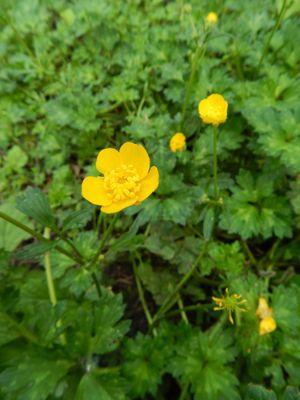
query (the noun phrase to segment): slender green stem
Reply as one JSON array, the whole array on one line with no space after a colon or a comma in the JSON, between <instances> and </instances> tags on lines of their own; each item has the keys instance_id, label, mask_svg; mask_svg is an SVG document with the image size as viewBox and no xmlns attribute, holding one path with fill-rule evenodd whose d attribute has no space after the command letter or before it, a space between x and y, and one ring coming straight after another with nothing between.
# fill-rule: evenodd
<instances>
[{"instance_id":1,"label":"slender green stem","mask_svg":"<svg viewBox=\"0 0 300 400\"><path fill-rule=\"evenodd\" d=\"M51 266L50 257L50 253L46 252L44 256L45 269L46 273L47 284L50 301L54 307L57 303L57 299L56 292L54 284ZM44 237L49 240L50 238L50 228L46 227L44 233Z\"/></svg>"},{"instance_id":2,"label":"slender green stem","mask_svg":"<svg viewBox=\"0 0 300 400\"><path fill-rule=\"evenodd\" d=\"M48 243L52 241L48 239L47 239L42 235L39 233L33 230L27 226L6 214L0 211L0 218L1 218L12 224L16 226L20 229L26 232L32 236L40 241ZM62 254L71 259L77 263L81 265L84 263L82 259L81 261L78 257L76 257L72 254L60 246L58 245L54 248Z\"/></svg>"},{"instance_id":3,"label":"slender green stem","mask_svg":"<svg viewBox=\"0 0 300 400\"><path fill-rule=\"evenodd\" d=\"M101 298L102 294L101 293L101 288L97 277L95 273L96 272L91 272L91 276L94 282L97 292L99 298Z\"/></svg>"},{"instance_id":4,"label":"slender green stem","mask_svg":"<svg viewBox=\"0 0 300 400\"><path fill-rule=\"evenodd\" d=\"M181 393L179 399L180 400L185 400L186 398L186 396L188 392L189 387L189 383L185 383L182 388Z\"/></svg>"},{"instance_id":5,"label":"slender green stem","mask_svg":"<svg viewBox=\"0 0 300 400\"><path fill-rule=\"evenodd\" d=\"M96 253L92 259L91 264L94 264L98 259L104 246L106 241L108 237L112 231L117 218L117 214L115 214L113 218L111 220L108 227L103 234L97 251Z\"/></svg>"},{"instance_id":6,"label":"slender green stem","mask_svg":"<svg viewBox=\"0 0 300 400\"><path fill-rule=\"evenodd\" d=\"M286 7L287 5L287 0L283 0L282 6L280 11L277 17L276 22L266 43L264 47L263 52L260 59L258 64L258 68L260 68L264 59L265 55L266 55L269 48L269 46L273 36L278 28L281 22L288 7Z\"/></svg>"},{"instance_id":7,"label":"slender green stem","mask_svg":"<svg viewBox=\"0 0 300 400\"><path fill-rule=\"evenodd\" d=\"M218 170L217 155L218 135L218 128L217 126L213 126L213 169L214 189L214 193L215 199L218 199L219 195L218 176Z\"/></svg>"},{"instance_id":8,"label":"slender green stem","mask_svg":"<svg viewBox=\"0 0 300 400\"><path fill-rule=\"evenodd\" d=\"M153 318L153 324L173 305L177 298L177 295L180 290L190 278L193 274L197 267L200 261L203 257L206 251L207 246L209 242L205 242L204 246L201 252L193 264L189 269L187 273L183 276L179 283L177 284L172 293L169 294L163 303L160 307L158 311Z\"/></svg>"},{"instance_id":9,"label":"slender green stem","mask_svg":"<svg viewBox=\"0 0 300 400\"><path fill-rule=\"evenodd\" d=\"M4 312L1 312L1 318L5 318L3 319L7 320L8 324L13 325L16 330L18 331L21 336L25 338L29 341L35 344L40 345L40 340L30 331L24 326L20 324L16 321L11 316Z\"/></svg>"},{"instance_id":10,"label":"slender green stem","mask_svg":"<svg viewBox=\"0 0 300 400\"><path fill-rule=\"evenodd\" d=\"M81 254L74 244L73 243L72 241L65 237L58 231L56 232L60 239L64 241L65 243L69 245L69 246L74 252L79 259L82 259L82 255Z\"/></svg>"},{"instance_id":11,"label":"slender green stem","mask_svg":"<svg viewBox=\"0 0 300 400\"><path fill-rule=\"evenodd\" d=\"M132 258L132 262L134 273L136 283L138 291L139 298L143 308L149 327L151 328L153 324L153 320L146 301L145 298L144 291L139 277L136 263L134 259L135 258ZM156 333L154 330L154 335L156 335Z\"/></svg>"},{"instance_id":12,"label":"slender green stem","mask_svg":"<svg viewBox=\"0 0 300 400\"><path fill-rule=\"evenodd\" d=\"M47 284L50 301L54 308L57 304L57 297L54 283L51 265L50 254L49 252L46 252L44 256L44 260L46 275ZM44 231L44 235L46 239L50 240L50 228L46 227ZM60 337L61 342L64 346L66 343L66 339L64 334L61 334ZM57 320L57 326L60 327L61 325L61 320Z\"/></svg>"},{"instance_id":13,"label":"slender green stem","mask_svg":"<svg viewBox=\"0 0 300 400\"><path fill-rule=\"evenodd\" d=\"M177 302L179 307L179 311L181 315L182 320L188 325L189 325L189 321L186 313L185 313L183 301L180 295L180 293L178 293L178 298Z\"/></svg>"},{"instance_id":14,"label":"slender green stem","mask_svg":"<svg viewBox=\"0 0 300 400\"><path fill-rule=\"evenodd\" d=\"M162 319L177 315L183 311L187 312L190 311L196 311L200 309L208 309L212 308L212 305L210 303L206 304L202 303L204 304L198 304L184 307L167 313L159 318L160 319Z\"/></svg>"},{"instance_id":15,"label":"slender green stem","mask_svg":"<svg viewBox=\"0 0 300 400\"><path fill-rule=\"evenodd\" d=\"M247 242L246 242L242 240L241 242L244 249L249 258L252 265L257 266L257 260L255 258L248 245Z\"/></svg>"},{"instance_id":16,"label":"slender green stem","mask_svg":"<svg viewBox=\"0 0 300 400\"><path fill-rule=\"evenodd\" d=\"M227 315L227 313L223 313L218 321L208 330L209 334L209 338L212 343L217 336L222 329L226 322L228 318Z\"/></svg>"}]
</instances>

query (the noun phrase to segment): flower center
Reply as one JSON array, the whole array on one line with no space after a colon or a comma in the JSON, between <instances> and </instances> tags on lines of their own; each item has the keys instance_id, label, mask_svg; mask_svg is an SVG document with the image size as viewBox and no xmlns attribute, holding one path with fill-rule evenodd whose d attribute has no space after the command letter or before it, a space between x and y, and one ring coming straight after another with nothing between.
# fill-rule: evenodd
<instances>
[{"instance_id":1,"label":"flower center","mask_svg":"<svg viewBox=\"0 0 300 400\"><path fill-rule=\"evenodd\" d=\"M127 199L131 199L135 197L140 190L141 186L139 182L140 178L135 168L131 165L124 165L124 164L116 168L105 175L104 179L104 183L106 191L109 197L114 201L119 201Z\"/></svg>"}]
</instances>

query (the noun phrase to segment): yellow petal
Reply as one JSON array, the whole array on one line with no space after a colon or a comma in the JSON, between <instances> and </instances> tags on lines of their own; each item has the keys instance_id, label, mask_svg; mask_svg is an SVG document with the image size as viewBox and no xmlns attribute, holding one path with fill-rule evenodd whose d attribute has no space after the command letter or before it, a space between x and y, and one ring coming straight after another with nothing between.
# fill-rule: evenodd
<instances>
[{"instance_id":1,"label":"yellow petal","mask_svg":"<svg viewBox=\"0 0 300 400\"><path fill-rule=\"evenodd\" d=\"M138 201L140 202L144 200L148 197L150 196L150 194L156 190L159 184L159 173L157 167L153 166L152 166L147 176L140 182L141 184L141 189L139 193L138 194Z\"/></svg>"},{"instance_id":2,"label":"yellow petal","mask_svg":"<svg viewBox=\"0 0 300 400\"><path fill-rule=\"evenodd\" d=\"M105 190L104 185L104 178L100 177L87 177L83 180L82 185L82 196L91 203L95 205L109 205L112 201L108 196Z\"/></svg>"},{"instance_id":3,"label":"yellow petal","mask_svg":"<svg viewBox=\"0 0 300 400\"><path fill-rule=\"evenodd\" d=\"M127 199L117 202L111 203L110 205L101 207L101 211L108 214L115 213L121 211L121 210L130 206L131 206L136 203L137 199L135 198L131 199Z\"/></svg>"},{"instance_id":4,"label":"yellow petal","mask_svg":"<svg viewBox=\"0 0 300 400\"><path fill-rule=\"evenodd\" d=\"M259 328L259 333L261 336L269 333L273 332L277 327L276 321L271 317L266 317L260 321Z\"/></svg>"},{"instance_id":5,"label":"yellow petal","mask_svg":"<svg viewBox=\"0 0 300 400\"><path fill-rule=\"evenodd\" d=\"M142 145L138 145L130 142L126 142L121 146L120 151L120 155L122 162L127 165L133 165L139 175L140 179L143 179L147 174L149 170L150 164L150 160L147 152Z\"/></svg>"},{"instance_id":6,"label":"yellow petal","mask_svg":"<svg viewBox=\"0 0 300 400\"><path fill-rule=\"evenodd\" d=\"M121 165L121 161L120 154L116 149L110 148L106 148L108 149L101 150L98 155L97 158L96 163L96 167L98 171L104 174L120 166Z\"/></svg>"}]
</instances>

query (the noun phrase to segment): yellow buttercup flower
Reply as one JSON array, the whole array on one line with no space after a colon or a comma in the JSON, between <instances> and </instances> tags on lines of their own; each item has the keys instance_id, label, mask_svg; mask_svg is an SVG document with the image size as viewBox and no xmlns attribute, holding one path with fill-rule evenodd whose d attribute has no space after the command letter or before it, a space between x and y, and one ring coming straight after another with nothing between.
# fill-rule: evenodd
<instances>
[{"instance_id":1,"label":"yellow buttercup flower","mask_svg":"<svg viewBox=\"0 0 300 400\"><path fill-rule=\"evenodd\" d=\"M277 328L277 326L276 322L273 317L269 316L264 318L260 321L259 328L259 333L261 336L272 332Z\"/></svg>"},{"instance_id":2,"label":"yellow buttercup flower","mask_svg":"<svg viewBox=\"0 0 300 400\"><path fill-rule=\"evenodd\" d=\"M101 206L101 211L105 213L116 213L123 209L133 205L138 204L150 196L150 194L156 190L159 184L159 175L157 167L153 166L150 169L150 160L147 152L144 147L130 142L125 142L121 147L119 151L112 148L105 149L99 152L96 162L96 167L99 172L103 174L103 177L86 177L82 183L82 196L92 204Z\"/></svg>"},{"instance_id":3,"label":"yellow buttercup flower","mask_svg":"<svg viewBox=\"0 0 300 400\"><path fill-rule=\"evenodd\" d=\"M228 313L229 320L233 325L234 321L232 315L233 312L244 312L247 310L241 306L247 302L244 298L243 300L241 295L237 294L230 295L229 290L227 287L225 291L225 296L220 297L222 298L212 297L212 298L215 303L218 306L213 309L217 311L222 310L226 310Z\"/></svg>"},{"instance_id":4,"label":"yellow buttercup flower","mask_svg":"<svg viewBox=\"0 0 300 400\"><path fill-rule=\"evenodd\" d=\"M213 25L217 24L218 20L218 17L216 13L214 12L209 12L206 17L205 20L208 24Z\"/></svg>"},{"instance_id":5,"label":"yellow buttercup flower","mask_svg":"<svg viewBox=\"0 0 300 400\"><path fill-rule=\"evenodd\" d=\"M216 126L220 124L225 122L227 118L227 114L228 104L222 95L218 94L212 94L205 99L200 101L198 109L200 116L204 123L209 124Z\"/></svg>"},{"instance_id":6,"label":"yellow buttercup flower","mask_svg":"<svg viewBox=\"0 0 300 400\"><path fill-rule=\"evenodd\" d=\"M259 327L259 333L260 335L264 335L273 332L277 327L276 321L273 317L273 312L272 308L269 307L267 302L265 298L261 297L260 296L258 307L256 311L256 314L261 321L260 320Z\"/></svg>"},{"instance_id":7,"label":"yellow buttercup flower","mask_svg":"<svg viewBox=\"0 0 300 400\"><path fill-rule=\"evenodd\" d=\"M172 137L169 144L172 152L183 151L185 148L186 138L184 134L182 133L177 133L172 136Z\"/></svg>"}]
</instances>

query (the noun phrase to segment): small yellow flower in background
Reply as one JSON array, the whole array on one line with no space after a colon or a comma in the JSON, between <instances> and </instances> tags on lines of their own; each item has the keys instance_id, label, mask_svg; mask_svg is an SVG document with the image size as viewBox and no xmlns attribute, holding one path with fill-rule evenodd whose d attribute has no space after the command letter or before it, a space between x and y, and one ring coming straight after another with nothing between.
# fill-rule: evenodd
<instances>
[{"instance_id":1,"label":"small yellow flower in background","mask_svg":"<svg viewBox=\"0 0 300 400\"><path fill-rule=\"evenodd\" d=\"M204 123L209 124L216 126L220 124L225 122L227 118L227 114L228 104L222 95L218 94L211 94L205 99L200 101L198 109L200 116Z\"/></svg>"},{"instance_id":2,"label":"small yellow flower in background","mask_svg":"<svg viewBox=\"0 0 300 400\"><path fill-rule=\"evenodd\" d=\"M216 25L218 21L218 17L216 13L214 12L209 12L206 17L205 20L207 24L212 25Z\"/></svg>"},{"instance_id":3,"label":"small yellow flower in background","mask_svg":"<svg viewBox=\"0 0 300 400\"><path fill-rule=\"evenodd\" d=\"M267 302L265 298L261 297L260 296L258 307L256 311L256 315L261 319L272 316L272 308L269 307Z\"/></svg>"},{"instance_id":4,"label":"small yellow flower in background","mask_svg":"<svg viewBox=\"0 0 300 400\"><path fill-rule=\"evenodd\" d=\"M261 320L259 326L259 333L261 336L272 332L275 330L276 330L277 326L276 322L273 317L269 317L271 316L267 317L266 317Z\"/></svg>"},{"instance_id":5,"label":"small yellow flower in background","mask_svg":"<svg viewBox=\"0 0 300 400\"><path fill-rule=\"evenodd\" d=\"M86 177L82 183L82 196L92 204L101 206L101 211L105 213L115 213L130 206L138 204L150 196L150 194L156 190L159 184L159 175L157 167L153 166L150 169L150 160L147 152L144 147L130 142L126 142L121 147L119 151L112 148L105 149L99 152L96 162L96 167L99 172L103 174L103 177Z\"/></svg>"},{"instance_id":6,"label":"small yellow flower in background","mask_svg":"<svg viewBox=\"0 0 300 400\"><path fill-rule=\"evenodd\" d=\"M225 296L220 297L222 298L212 297L212 298L215 303L218 306L213 309L217 311L222 310L226 310L228 313L229 320L233 325L234 321L232 315L233 312L238 312L236 311L244 312L248 310L244 309L246 308L240 307L247 302L244 298L243 300L241 295L237 294L230 295L229 290L227 287L225 291Z\"/></svg>"},{"instance_id":7,"label":"small yellow flower in background","mask_svg":"<svg viewBox=\"0 0 300 400\"><path fill-rule=\"evenodd\" d=\"M272 308L269 307L267 302L265 298L261 297L260 296L258 307L256 311L256 314L261 321L260 320L259 327L259 333L260 335L264 335L273 332L277 327L276 321L273 317L273 312Z\"/></svg>"},{"instance_id":8,"label":"small yellow flower in background","mask_svg":"<svg viewBox=\"0 0 300 400\"><path fill-rule=\"evenodd\" d=\"M185 135L182 133L177 133L172 136L172 137L169 144L172 152L182 151L185 149L186 139Z\"/></svg>"}]
</instances>

